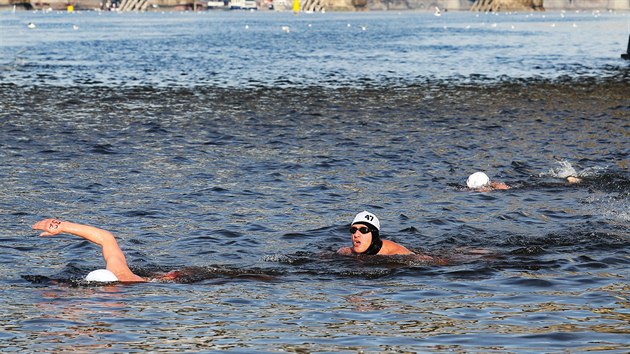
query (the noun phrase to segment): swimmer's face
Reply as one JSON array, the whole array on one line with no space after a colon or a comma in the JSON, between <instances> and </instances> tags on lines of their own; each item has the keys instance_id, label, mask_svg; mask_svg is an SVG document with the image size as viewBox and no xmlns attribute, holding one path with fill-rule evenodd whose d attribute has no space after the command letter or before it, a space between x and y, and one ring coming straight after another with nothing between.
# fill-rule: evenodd
<instances>
[{"instance_id":1,"label":"swimmer's face","mask_svg":"<svg viewBox=\"0 0 630 354\"><path fill-rule=\"evenodd\" d=\"M355 253L362 253L366 251L369 247L372 241L372 233L369 228L365 225L361 224L353 224L350 229L352 240L352 248Z\"/></svg>"}]
</instances>

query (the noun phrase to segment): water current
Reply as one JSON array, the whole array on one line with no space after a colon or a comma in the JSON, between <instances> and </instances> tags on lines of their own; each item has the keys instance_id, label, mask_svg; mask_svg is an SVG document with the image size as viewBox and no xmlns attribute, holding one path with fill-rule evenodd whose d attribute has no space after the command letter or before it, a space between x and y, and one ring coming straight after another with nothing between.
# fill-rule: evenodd
<instances>
[{"instance_id":1,"label":"water current","mask_svg":"<svg viewBox=\"0 0 630 354\"><path fill-rule=\"evenodd\" d=\"M626 353L630 348L629 246L630 63L619 59L628 44L629 13L589 12L505 13L500 14L399 12L302 14L275 12L217 11L200 13L0 13L0 208L3 224L0 247L0 350L34 352L371 352L587 352ZM48 216L97 226L114 232L133 271L148 277L179 269L187 275L174 282L96 285L81 280L90 270L105 267L99 247L70 234L42 239L29 225ZM349 222L361 210L370 210L380 218L384 238L448 261L443 265L402 256L339 256L334 251L350 244ZM513 187L507 191L472 192L464 187L467 175L478 170ZM569 185L563 177L577 174L583 183Z\"/></svg>"}]
</instances>

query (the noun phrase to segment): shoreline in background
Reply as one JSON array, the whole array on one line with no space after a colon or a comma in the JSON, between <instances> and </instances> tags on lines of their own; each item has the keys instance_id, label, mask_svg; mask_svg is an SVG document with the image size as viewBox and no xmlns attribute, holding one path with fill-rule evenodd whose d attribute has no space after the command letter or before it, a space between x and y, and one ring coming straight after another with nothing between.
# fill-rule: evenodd
<instances>
[{"instance_id":1,"label":"shoreline in background","mask_svg":"<svg viewBox=\"0 0 630 354\"><path fill-rule=\"evenodd\" d=\"M427 11L434 12L436 7L448 11L470 11L475 1L469 0L370 0L366 1L352 0L320 0L326 11ZM46 2L27 0L17 4L11 0L0 0L0 11L110 11L102 8L108 8L107 4L121 3L121 0L86 0L78 1L69 9L67 0L50 0ZM590 1L570 0L543 0L543 8L548 11L597 11L630 11L630 0L594 0ZM208 1L198 0L149 0L143 11L191 11L230 10L229 2L225 2L227 6L219 8L211 6ZM257 9L265 11L292 11L293 0L256 0Z\"/></svg>"}]
</instances>

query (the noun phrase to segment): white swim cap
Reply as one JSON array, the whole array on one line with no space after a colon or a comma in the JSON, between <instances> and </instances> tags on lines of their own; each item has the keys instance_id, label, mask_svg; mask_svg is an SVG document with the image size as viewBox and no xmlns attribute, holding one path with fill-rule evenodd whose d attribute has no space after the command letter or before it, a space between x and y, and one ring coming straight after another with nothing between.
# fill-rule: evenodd
<instances>
[{"instance_id":1,"label":"white swim cap","mask_svg":"<svg viewBox=\"0 0 630 354\"><path fill-rule=\"evenodd\" d=\"M469 176L466 183L469 188L480 188L490 183L490 179L489 178L485 173L481 172L475 172Z\"/></svg>"},{"instance_id":2,"label":"white swim cap","mask_svg":"<svg viewBox=\"0 0 630 354\"><path fill-rule=\"evenodd\" d=\"M368 224L374 227L378 230L380 231L380 223L378 218L373 214L367 211L363 211L355 216L354 220L353 220L352 224L360 223L364 224Z\"/></svg>"},{"instance_id":3,"label":"white swim cap","mask_svg":"<svg viewBox=\"0 0 630 354\"><path fill-rule=\"evenodd\" d=\"M86 281L101 282L113 282L118 281L117 277L110 271L106 269L99 269L91 272L87 275L85 279Z\"/></svg>"}]
</instances>

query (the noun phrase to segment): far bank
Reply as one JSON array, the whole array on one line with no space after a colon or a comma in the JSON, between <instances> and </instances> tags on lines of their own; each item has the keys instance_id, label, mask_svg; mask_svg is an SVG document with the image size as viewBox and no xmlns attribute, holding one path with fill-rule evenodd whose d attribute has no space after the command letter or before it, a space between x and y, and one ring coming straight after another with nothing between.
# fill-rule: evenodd
<instances>
[{"instance_id":1,"label":"far bank","mask_svg":"<svg viewBox=\"0 0 630 354\"><path fill-rule=\"evenodd\" d=\"M225 0L221 1L185 0L0 0L0 10L6 11L25 10L54 11L82 11L91 10L106 11L110 10L119 11L196 11L241 9L271 11L294 11L294 0ZM299 5L300 11L385 11L389 10L402 11L435 11L437 7L442 11L469 11L475 7L475 0L301 0ZM476 9L489 9L493 8L497 11L560 10L597 10L601 11L616 10L630 10L630 0L478 0ZM495 6L500 3L501 7Z\"/></svg>"}]
</instances>

